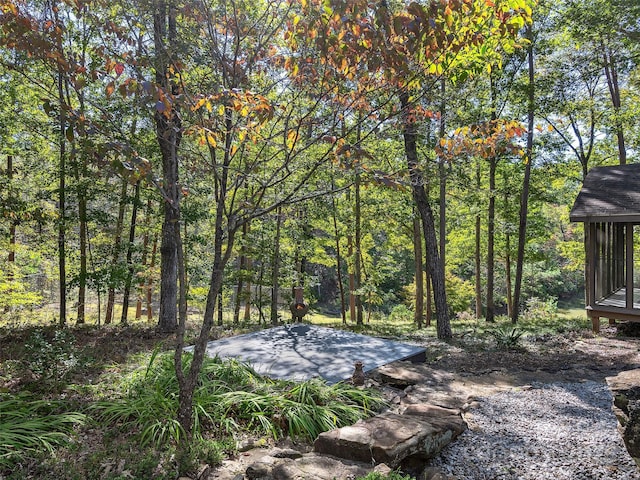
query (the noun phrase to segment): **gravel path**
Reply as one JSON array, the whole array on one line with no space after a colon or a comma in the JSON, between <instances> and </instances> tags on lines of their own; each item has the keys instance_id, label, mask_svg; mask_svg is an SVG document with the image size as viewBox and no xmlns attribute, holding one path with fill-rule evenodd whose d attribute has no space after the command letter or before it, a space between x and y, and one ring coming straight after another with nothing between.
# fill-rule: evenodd
<instances>
[{"instance_id":1,"label":"gravel path","mask_svg":"<svg viewBox=\"0 0 640 480\"><path fill-rule=\"evenodd\" d=\"M623 480L640 479L640 471L627 452L617 428L617 422L611 408L612 398L607 386L603 383L588 381L579 383L534 384L531 389L501 393L479 399L479 404L467 414L471 428L451 444L431 463L446 473L462 480L534 480L585 480L600 479Z\"/></svg>"}]
</instances>

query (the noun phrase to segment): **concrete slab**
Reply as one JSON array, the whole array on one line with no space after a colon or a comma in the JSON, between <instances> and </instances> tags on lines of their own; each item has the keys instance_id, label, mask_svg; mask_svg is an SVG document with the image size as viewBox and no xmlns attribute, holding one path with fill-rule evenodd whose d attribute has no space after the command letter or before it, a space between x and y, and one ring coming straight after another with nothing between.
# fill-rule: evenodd
<instances>
[{"instance_id":1,"label":"concrete slab","mask_svg":"<svg viewBox=\"0 0 640 480\"><path fill-rule=\"evenodd\" d=\"M209 342L207 348L207 354L211 356L234 357L251 364L258 373L277 379L304 380L315 377L321 377L329 383L336 383L350 378L354 370L354 362L363 361L365 372L397 360L425 361L425 348L394 341L330 328L298 323L268 329Z\"/></svg>"}]
</instances>

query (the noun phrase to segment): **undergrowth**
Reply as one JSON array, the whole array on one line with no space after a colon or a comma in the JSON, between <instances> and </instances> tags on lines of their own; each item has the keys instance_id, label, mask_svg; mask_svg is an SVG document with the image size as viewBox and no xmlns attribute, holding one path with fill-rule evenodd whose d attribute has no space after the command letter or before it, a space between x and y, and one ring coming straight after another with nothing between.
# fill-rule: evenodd
<instances>
[{"instance_id":1,"label":"undergrowth","mask_svg":"<svg viewBox=\"0 0 640 480\"><path fill-rule=\"evenodd\" d=\"M248 365L234 359L206 358L194 394L194 435L201 438L206 432L225 436L245 430L277 439L286 435L312 440L321 432L353 423L372 414L384 404L378 393L341 383L330 386L317 378L299 383L273 380L260 376ZM122 431L135 432L142 446L150 445L158 448L167 443L177 441L184 433L176 420L178 405L178 385L175 375L172 355L163 354L152 357L147 367L136 372L131 376L121 397L96 403L92 408L101 424L118 426ZM185 354L185 369L190 366L191 354Z\"/></svg>"},{"instance_id":2,"label":"undergrowth","mask_svg":"<svg viewBox=\"0 0 640 480\"><path fill-rule=\"evenodd\" d=\"M55 447L68 443L73 433L75 427L85 423L86 417L82 413L64 411L64 403L44 400L37 400L26 394L11 395L0 395L0 470L9 466L29 455L44 450L52 453Z\"/></svg>"}]
</instances>

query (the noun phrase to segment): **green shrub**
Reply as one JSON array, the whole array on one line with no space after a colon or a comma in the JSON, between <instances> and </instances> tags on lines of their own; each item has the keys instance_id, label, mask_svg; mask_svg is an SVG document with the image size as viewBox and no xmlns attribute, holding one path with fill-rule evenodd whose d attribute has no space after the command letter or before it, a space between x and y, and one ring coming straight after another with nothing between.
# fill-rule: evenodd
<instances>
[{"instance_id":1,"label":"green shrub","mask_svg":"<svg viewBox=\"0 0 640 480\"><path fill-rule=\"evenodd\" d=\"M402 304L397 304L399 305L394 306L389 315L389 320L393 322L404 321L413 321L413 313L406 305Z\"/></svg>"},{"instance_id":2,"label":"green shrub","mask_svg":"<svg viewBox=\"0 0 640 480\"><path fill-rule=\"evenodd\" d=\"M558 313L557 300L553 299L543 300L537 297L532 297L527 300L523 311L521 315L521 320L533 322L540 321L550 321L556 319Z\"/></svg>"},{"instance_id":3,"label":"green shrub","mask_svg":"<svg viewBox=\"0 0 640 480\"><path fill-rule=\"evenodd\" d=\"M23 367L37 376L39 380L47 382L60 382L77 364L75 338L71 332L67 330L56 330L51 339L48 339L42 330L35 330L25 343L25 351L28 352L23 361Z\"/></svg>"}]
</instances>

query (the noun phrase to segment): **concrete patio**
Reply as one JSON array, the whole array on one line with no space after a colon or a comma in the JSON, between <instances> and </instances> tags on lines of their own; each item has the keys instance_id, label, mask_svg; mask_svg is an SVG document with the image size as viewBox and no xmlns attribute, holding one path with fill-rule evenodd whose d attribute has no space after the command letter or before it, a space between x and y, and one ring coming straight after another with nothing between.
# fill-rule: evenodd
<instances>
[{"instance_id":1,"label":"concrete patio","mask_svg":"<svg viewBox=\"0 0 640 480\"><path fill-rule=\"evenodd\" d=\"M329 383L334 383L351 378L356 360L363 362L365 372L398 360L425 361L425 348L395 341L329 328L300 323L296 323L208 342L207 354L211 356L233 357L248 363L259 373L275 379L304 380L315 377L321 377Z\"/></svg>"}]
</instances>

